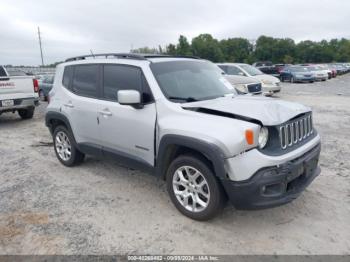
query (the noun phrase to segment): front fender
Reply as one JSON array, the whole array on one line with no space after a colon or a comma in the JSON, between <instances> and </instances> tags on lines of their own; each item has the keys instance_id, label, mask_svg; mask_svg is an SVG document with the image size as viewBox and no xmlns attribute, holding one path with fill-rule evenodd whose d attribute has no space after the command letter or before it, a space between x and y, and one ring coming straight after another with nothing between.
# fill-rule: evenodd
<instances>
[{"instance_id":1,"label":"front fender","mask_svg":"<svg viewBox=\"0 0 350 262\"><path fill-rule=\"evenodd\" d=\"M225 178L226 174L224 167L224 162L225 156L223 151L216 145L196 138L183 136L179 135L164 135L160 141L159 148L156 160L156 176L164 178L166 172L168 167L166 159L168 155L167 152L170 146L180 146L188 148L203 154L206 158L212 162L216 176L222 179Z\"/></svg>"}]
</instances>

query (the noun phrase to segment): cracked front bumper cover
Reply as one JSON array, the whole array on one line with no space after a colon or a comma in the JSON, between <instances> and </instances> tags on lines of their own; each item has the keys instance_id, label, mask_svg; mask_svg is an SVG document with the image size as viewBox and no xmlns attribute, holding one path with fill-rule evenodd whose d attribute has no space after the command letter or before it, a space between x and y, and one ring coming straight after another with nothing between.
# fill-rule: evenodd
<instances>
[{"instance_id":1,"label":"cracked front bumper cover","mask_svg":"<svg viewBox=\"0 0 350 262\"><path fill-rule=\"evenodd\" d=\"M233 205L238 209L262 209L282 205L292 201L298 197L305 189L320 173L320 168L318 167L318 163L321 146L319 143L318 145L300 157L277 166L260 169L249 180L236 182L236 181L227 180L221 181L229 198Z\"/></svg>"}]
</instances>

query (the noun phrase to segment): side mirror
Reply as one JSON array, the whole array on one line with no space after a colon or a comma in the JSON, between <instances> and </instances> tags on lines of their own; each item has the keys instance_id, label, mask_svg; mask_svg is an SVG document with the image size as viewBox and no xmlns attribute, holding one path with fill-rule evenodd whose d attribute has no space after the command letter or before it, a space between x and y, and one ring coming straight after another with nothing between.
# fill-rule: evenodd
<instances>
[{"instance_id":1,"label":"side mirror","mask_svg":"<svg viewBox=\"0 0 350 262\"><path fill-rule=\"evenodd\" d=\"M119 90L117 94L118 102L119 104L124 105L128 105L133 106L136 108L142 108L141 99L141 95L139 91L133 90Z\"/></svg>"},{"instance_id":2,"label":"side mirror","mask_svg":"<svg viewBox=\"0 0 350 262\"><path fill-rule=\"evenodd\" d=\"M239 72L238 75L244 76L246 75L242 72Z\"/></svg>"}]
</instances>

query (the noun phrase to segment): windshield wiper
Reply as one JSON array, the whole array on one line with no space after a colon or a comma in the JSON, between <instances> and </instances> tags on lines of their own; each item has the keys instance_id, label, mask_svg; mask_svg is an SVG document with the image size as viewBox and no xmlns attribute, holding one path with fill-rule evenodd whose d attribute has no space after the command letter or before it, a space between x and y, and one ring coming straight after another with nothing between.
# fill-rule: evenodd
<instances>
[{"instance_id":1,"label":"windshield wiper","mask_svg":"<svg viewBox=\"0 0 350 262\"><path fill-rule=\"evenodd\" d=\"M168 99L175 100L180 100L188 102L194 102L199 101L199 100L192 97L186 97L188 98L184 97L181 97L172 96L168 97Z\"/></svg>"}]
</instances>

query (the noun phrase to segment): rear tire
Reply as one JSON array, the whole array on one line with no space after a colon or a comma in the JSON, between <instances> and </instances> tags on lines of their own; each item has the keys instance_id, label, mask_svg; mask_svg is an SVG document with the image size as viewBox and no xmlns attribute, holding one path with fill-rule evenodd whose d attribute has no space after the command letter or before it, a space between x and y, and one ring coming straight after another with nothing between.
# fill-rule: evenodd
<instances>
[{"instance_id":1,"label":"rear tire","mask_svg":"<svg viewBox=\"0 0 350 262\"><path fill-rule=\"evenodd\" d=\"M35 108L33 107L25 109L19 109L18 112L19 116L24 120L33 118Z\"/></svg>"},{"instance_id":2,"label":"rear tire","mask_svg":"<svg viewBox=\"0 0 350 262\"><path fill-rule=\"evenodd\" d=\"M54 131L53 136L54 149L57 157L62 164L68 167L71 167L79 164L83 162L85 155L77 149L75 141L73 135L68 131L66 127L62 126L57 126Z\"/></svg>"},{"instance_id":3,"label":"rear tire","mask_svg":"<svg viewBox=\"0 0 350 262\"><path fill-rule=\"evenodd\" d=\"M205 158L195 155L182 155L172 161L168 169L166 176L167 189L172 202L179 211L184 215L192 219L200 221L208 220L216 216L223 208L225 200L224 192L222 187Z\"/></svg>"}]
</instances>

